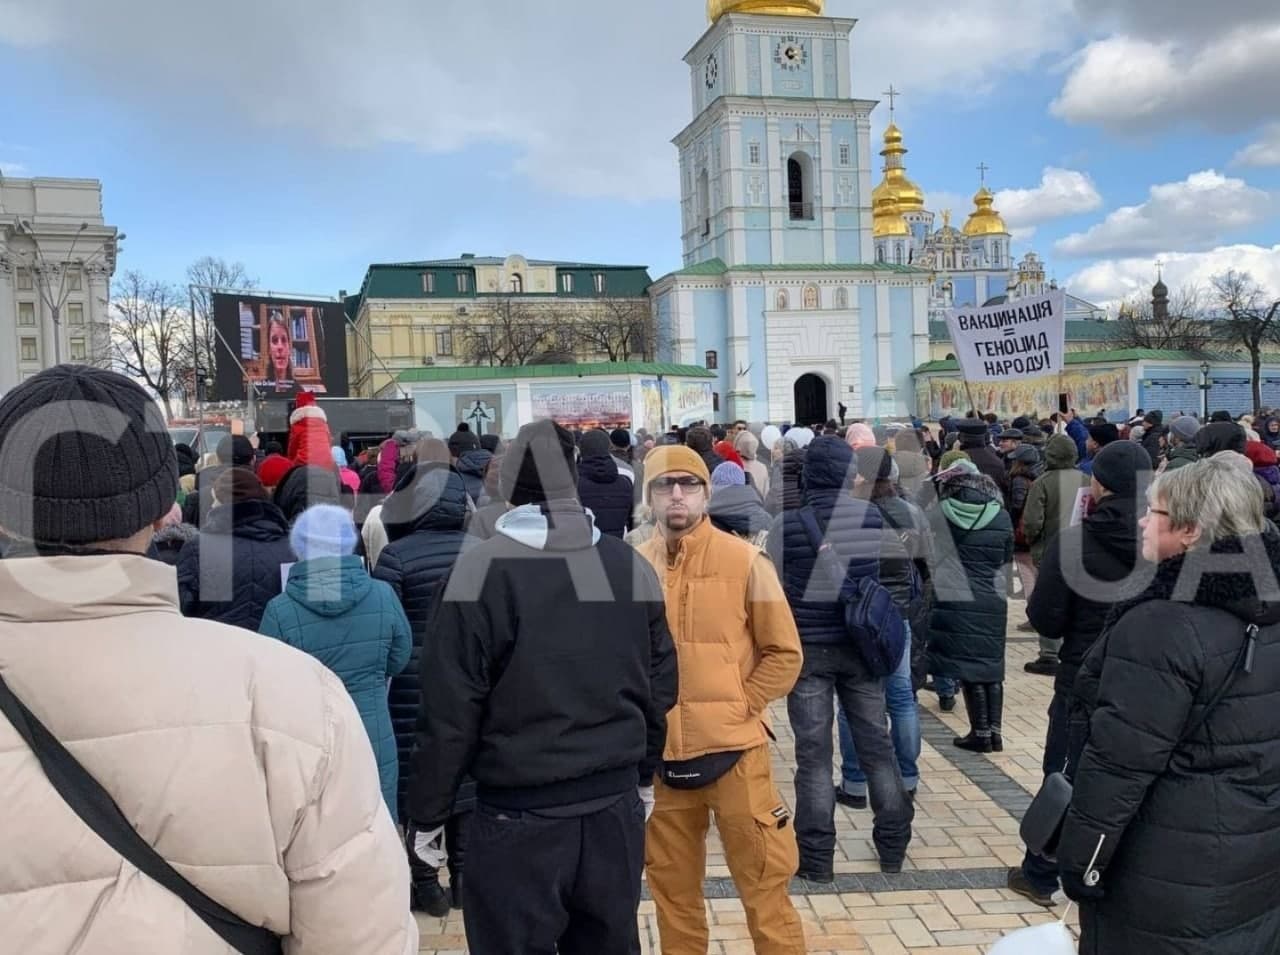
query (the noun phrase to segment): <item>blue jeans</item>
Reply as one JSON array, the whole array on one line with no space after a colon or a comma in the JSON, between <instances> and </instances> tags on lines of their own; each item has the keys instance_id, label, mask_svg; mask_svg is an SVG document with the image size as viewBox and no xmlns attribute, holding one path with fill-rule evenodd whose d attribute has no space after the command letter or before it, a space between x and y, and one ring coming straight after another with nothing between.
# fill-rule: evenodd
<instances>
[{"instance_id":1,"label":"blue jeans","mask_svg":"<svg viewBox=\"0 0 1280 955\"><path fill-rule=\"evenodd\" d=\"M919 782L918 760L921 752L921 731L916 700L912 685L910 664L911 632L906 626L906 646L902 661L897 669L885 682L886 701L894 750L904 786L909 791L915 791ZM867 779L861 767L856 747L842 709L838 715L839 739L842 764L841 775L843 792L864 797L867 793Z\"/></svg>"},{"instance_id":2,"label":"blue jeans","mask_svg":"<svg viewBox=\"0 0 1280 955\"><path fill-rule=\"evenodd\" d=\"M874 819L872 838L882 862L902 862L910 839L914 808L905 791L886 724L884 681L870 676L857 651L853 646L805 644L802 672L787 700L789 718L795 738L796 769L795 776L796 807L795 824L801 870L826 873L833 870L835 839L835 792L831 779L834 752L832 731L836 696L868 774L868 796Z\"/></svg>"}]
</instances>

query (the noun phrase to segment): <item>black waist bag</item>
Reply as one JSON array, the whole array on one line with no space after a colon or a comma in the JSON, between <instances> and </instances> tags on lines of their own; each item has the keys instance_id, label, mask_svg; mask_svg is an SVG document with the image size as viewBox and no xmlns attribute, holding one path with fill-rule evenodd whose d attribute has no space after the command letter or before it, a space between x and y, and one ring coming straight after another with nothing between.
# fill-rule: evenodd
<instances>
[{"instance_id":1,"label":"black waist bag","mask_svg":"<svg viewBox=\"0 0 1280 955\"><path fill-rule=\"evenodd\" d=\"M663 762L661 769L661 778L664 784L673 789L692 790L703 788L715 782L731 770L738 762L742 755L741 751L708 754L688 760Z\"/></svg>"},{"instance_id":2,"label":"black waist bag","mask_svg":"<svg viewBox=\"0 0 1280 955\"><path fill-rule=\"evenodd\" d=\"M0 709L34 753L51 784L85 824L139 871L176 895L206 923L225 943L244 955L279 955L283 952L281 939L262 927L251 925L206 895L184 878L137 833L108 793L29 710L0 677Z\"/></svg>"}]
</instances>

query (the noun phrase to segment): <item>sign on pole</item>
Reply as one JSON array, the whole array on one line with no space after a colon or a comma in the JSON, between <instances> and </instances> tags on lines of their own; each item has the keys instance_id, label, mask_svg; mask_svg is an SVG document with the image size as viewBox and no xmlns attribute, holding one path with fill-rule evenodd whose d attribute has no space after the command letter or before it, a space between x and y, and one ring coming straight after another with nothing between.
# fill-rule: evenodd
<instances>
[{"instance_id":1,"label":"sign on pole","mask_svg":"<svg viewBox=\"0 0 1280 955\"><path fill-rule=\"evenodd\" d=\"M969 381L1021 379L1062 373L1063 367L1065 327L1065 292L1055 290L1043 295L1023 298L1016 301L985 307L959 307L946 311L946 322L963 377Z\"/></svg>"}]
</instances>

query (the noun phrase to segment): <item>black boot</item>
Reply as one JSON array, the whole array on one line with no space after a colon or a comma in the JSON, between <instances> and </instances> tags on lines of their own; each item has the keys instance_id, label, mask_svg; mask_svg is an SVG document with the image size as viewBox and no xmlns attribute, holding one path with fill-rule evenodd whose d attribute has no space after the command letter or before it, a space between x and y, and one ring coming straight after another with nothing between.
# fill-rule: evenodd
<instances>
[{"instance_id":1,"label":"black boot","mask_svg":"<svg viewBox=\"0 0 1280 955\"><path fill-rule=\"evenodd\" d=\"M992 749L991 730L987 711L988 703L985 684L962 683L962 689L967 713L971 727L970 733L963 737L956 738L953 742L956 747L970 751L981 753L990 753Z\"/></svg>"},{"instance_id":2,"label":"black boot","mask_svg":"<svg viewBox=\"0 0 1280 955\"><path fill-rule=\"evenodd\" d=\"M987 694L987 712L991 732L992 752L1003 752L1002 724L1003 704L1003 683L993 683L986 686Z\"/></svg>"},{"instance_id":3,"label":"black boot","mask_svg":"<svg viewBox=\"0 0 1280 955\"><path fill-rule=\"evenodd\" d=\"M446 826L446 846L448 853L448 868L450 875L450 890L452 907L459 910L463 908L463 893L465 856L468 839L467 835L471 819L471 812L452 815Z\"/></svg>"},{"instance_id":4,"label":"black boot","mask_svg":"<svg viewBox=\"0 0 1280 955\"><path fill-rule=\"evenodd\" d=\"M440 886L438 871L425 867L414 874L414 880L412 890L412 907L433 917L442 918L448 915L450 908L450 898L444 887Z\"/></svg>"}]
</instances>

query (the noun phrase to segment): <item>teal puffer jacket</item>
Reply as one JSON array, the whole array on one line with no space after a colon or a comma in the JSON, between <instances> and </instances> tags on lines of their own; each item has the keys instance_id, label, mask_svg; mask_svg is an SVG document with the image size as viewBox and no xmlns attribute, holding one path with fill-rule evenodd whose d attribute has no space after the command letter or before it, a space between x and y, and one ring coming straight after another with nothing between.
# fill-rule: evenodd
<instances>
[{"instance_id":1,"label":"teal puffer jacket","mask_svg":"<svg viewBox=\"0 0 1280 955\"><path fill-rule=\"evenodd\" d=\"M398 759L387 699L387 681L405 668L413 645L409 623L390 585L370 579L358 556L339 558L321 558L298 563L291 570L285 592L268 603L260 628L262 634L276 638L316 658L340 678L353 699L365 725L377 761L382 791L392 818L396 819Z\"/></svg>"}]
</instances>

